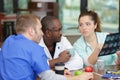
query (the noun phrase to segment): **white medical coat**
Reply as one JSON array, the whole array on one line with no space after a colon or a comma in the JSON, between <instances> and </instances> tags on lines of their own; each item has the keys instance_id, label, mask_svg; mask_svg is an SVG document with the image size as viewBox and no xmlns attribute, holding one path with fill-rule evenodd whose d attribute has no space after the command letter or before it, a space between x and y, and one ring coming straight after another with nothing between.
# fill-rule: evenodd
<instances>
[{"instance_id":1,"label":"white medical coat","mask_svg":"<svg viewBox=\"0 0 120 80\"><path fill-rule=\"evenodd\" d=\"M42 38L39 44L40 46L44 47L45 52L48 59L49 60L51 60L57 58L62 51L71 49L72 48L73 48L71 44L66 37L62 36L61 39L61 41L56 44L55 53L53 59L48 49L43 40ZM76 53L75 54L75 55L71 57L69 61L65 63L65 67L69 69L70 70L74 70L83 68L83 62L81 57Z\"/></svg>"}]
</instances>

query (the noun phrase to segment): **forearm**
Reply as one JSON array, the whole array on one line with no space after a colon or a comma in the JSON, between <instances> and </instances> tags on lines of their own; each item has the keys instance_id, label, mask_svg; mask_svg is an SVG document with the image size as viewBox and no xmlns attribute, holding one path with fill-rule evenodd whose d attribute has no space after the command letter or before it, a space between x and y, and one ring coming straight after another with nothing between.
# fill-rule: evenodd
<instances>
[{"instance_id":1,"label":"forearm","mask_svg":"<svg viewBox=\"0 0 120 80\"><path fill-rule=\"evenodd\" d=\"M120 51L117 51L116 54L117 54L116 65L120 65Z\"/></svg>"},{"instance_id":2,"label":"forearm","mask_svg":"<svg viewBox=\"0 0 120 80\"><path fill-rule=\"evenodd\" d=\"M42 80L77 80L79 78L76 76L67 76L55 74L55 72L51 70L47 70L49 71L46 71L40 74L39 76L41 79ZM47 74L47 75L46 76L46 74ZM39 79L38 78L38 80L39 80Z\"/></svg>"},{"instance_id":3,"label":"forearm","mask_svg":"<svg viewBox=\"0 0 120 80\"><path fill-rule=\"evenodd\" d=\"M78 76L74 76L68 75L67 76L55 74L55 72L51 70L46 70L48 71L45 71L41 73L38 75L41 79L42 80L88 80L93 78L93 74L91 73L84 73Z\"/></svg>"},{"instance_id":4,"label":"forearm","mask_svg":"<svg viewBox=\"0 0 120 80\"><path fill-rule=\"evenodd\" d=\"M63 62L58 58L50 60L49 59L49 64L52 70L53 68L54 70L54 67L55 63L59 62Z\"/></svg>"},{"instance_id":5,"label":"forearm","mask_svg":"<svg viewBox=\"0 0 120 80\"><path fill-rule=\"evenodd\" d=\"M61 75L55 74L55 72L51 70L46 70L48 71L42 72L40 75L39 73L39 77L42 79L40 80L67 80L65 76Z\"/></svg>"},{"instance_id":6,"label":"forearm","mask_svg":"<svg viewBox=\"0 0 120 80\"><path fill-rule=\"evenodd\" d=\"M120 66L120 59L119 56L116 60L116 65Z\"/></svg>"},{"instance_id":7,"label":"forearm","mask_svg":"<svg viewBox=\"0 0 120 80\"><path fill-rule=\"evenodd\" d=\"M93 65L97 62L98 57L100 50L97 46L96 48L92 54L88 57L88 62Z\"/></svg>"}]
</instances>

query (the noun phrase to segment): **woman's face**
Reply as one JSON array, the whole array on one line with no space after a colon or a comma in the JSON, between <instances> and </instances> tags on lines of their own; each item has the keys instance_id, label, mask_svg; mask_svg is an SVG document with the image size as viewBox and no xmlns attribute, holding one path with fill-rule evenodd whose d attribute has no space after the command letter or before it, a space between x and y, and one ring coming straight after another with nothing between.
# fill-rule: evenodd
<instances>
[{"instance_id":1,"label":"woman's face","mask_svg":"<svg viewBox=\"0 0 120 80\"><path fill-rule=\"evenodd\" d=\"M95 22L93 21L91 16L89 16L85 15L87 16L82 16L79 20L79 29L81 33L84 37L87 37L93 34L94 34L95 29L97 26L98 25L93 23Z\"/></svg>"}]
</instances>

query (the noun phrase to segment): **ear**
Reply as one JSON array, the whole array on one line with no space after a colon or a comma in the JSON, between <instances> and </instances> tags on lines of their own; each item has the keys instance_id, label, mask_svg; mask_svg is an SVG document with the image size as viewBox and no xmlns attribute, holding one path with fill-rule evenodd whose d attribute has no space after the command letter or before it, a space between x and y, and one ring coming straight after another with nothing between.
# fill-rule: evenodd
<instances>
[{"instance_id":1,"label":"ear","mask_svg":"<svg viewBox=\"0 0 120 80\"><path fill-rule=\"evenodd\" d=\"M95 30L97 27L97 22L95 25Z\"/></svg>"},{"instance_id":2,"label":"ear","mask_svg":"<svg viewBox=\"0 0 120 80\"><path fill-rule=\"evenodd\" d=\"M46 29L45 34L48 38L49 37L51 36L51 31L47 30Z\"/></svg>"},{"instance_id":3,"label":"ear","mask_svg":"<svg viewBox=\"0 0 120 80\"><path fill-rule=\"evenodd\" d=\"M34 36L35 32L33 28L31 26L28 30L28 32L30 36Z\"/></svg>"}]
</instances>

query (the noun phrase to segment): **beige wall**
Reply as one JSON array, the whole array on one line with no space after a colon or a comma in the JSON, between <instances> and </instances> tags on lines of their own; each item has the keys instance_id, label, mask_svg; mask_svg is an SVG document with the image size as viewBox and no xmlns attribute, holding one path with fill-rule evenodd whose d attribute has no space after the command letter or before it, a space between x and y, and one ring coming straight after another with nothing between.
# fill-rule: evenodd
<instances>
[{"instance_id":1,"label":"beige wall","mask_svg":"<svg viewBox=\"0 0 120 80\"><path fill-rule=\"evenodd\" d=\"M73 46L73 43L81 36L79 35L66 35L66 36Z\"/></svg>"},{"instance_id":2,"label":"beige wall","mask_svg":"<svg viewBox=\"0 0 120 80\"><path fill-rule=\"evenodd\" d=\"M81 35L81 34L78 29L66 29L68 30L63 30L63 35L66 36L71 43L72 45Z\"/></svg>"}]
</instances>

